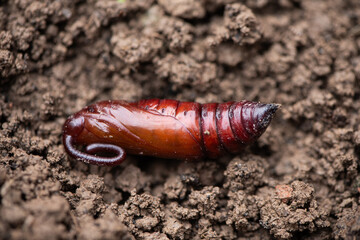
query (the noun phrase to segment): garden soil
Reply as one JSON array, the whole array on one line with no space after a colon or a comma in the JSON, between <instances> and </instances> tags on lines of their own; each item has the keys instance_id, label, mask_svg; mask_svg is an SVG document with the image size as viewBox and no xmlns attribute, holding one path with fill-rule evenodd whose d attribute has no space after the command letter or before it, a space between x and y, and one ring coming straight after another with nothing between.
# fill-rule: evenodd
<instances>
[{"instance_id":1,"label":"garden soil","mask_svg":"<svg viewBox=\"0 0 360 240\"><path fill-rule=\"evenodd\" d=\"M241 0L88 0L20 0L4 1L0 2L0 239L283 239L360 239L360 126L360 0ZM115 167L97 167L67 157L61 141L62 127L67 117L89 104L106 99L121 99L132 101L147 98L170 98L184 101L221 102L244 99L282 105L265 134L254 144L238 155L192 162L134 156L128 156L124 163Z\"/></svg>"}]
</instances>

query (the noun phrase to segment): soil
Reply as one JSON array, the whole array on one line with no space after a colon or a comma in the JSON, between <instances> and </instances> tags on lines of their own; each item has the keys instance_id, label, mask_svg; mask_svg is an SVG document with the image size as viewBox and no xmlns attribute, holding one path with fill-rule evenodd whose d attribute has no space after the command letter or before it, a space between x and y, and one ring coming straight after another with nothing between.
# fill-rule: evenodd
<instances>
[{"instance_id":1,"label":"soil","mask_svg":"<svg viewBox=\"0 0 360 240\"><path fill-rule=\"evenodd\" d=\"M59 1L41 0L0 1L0 239L274 239L360 239L360 114L360 1L356 0L262 0L258 1L208 0L63 0ZM220 159L188 162L131 156L121 165L116 167L91 166L71 159L66 155L61 142L62 125L67 117L90 103L107 99L139 100L144 98L169 98L188 101L209 102L247 99L255 101L280 103L282 107L266 133L253 145L237 156L225 156Z\"/></svg>"}]
</instances>

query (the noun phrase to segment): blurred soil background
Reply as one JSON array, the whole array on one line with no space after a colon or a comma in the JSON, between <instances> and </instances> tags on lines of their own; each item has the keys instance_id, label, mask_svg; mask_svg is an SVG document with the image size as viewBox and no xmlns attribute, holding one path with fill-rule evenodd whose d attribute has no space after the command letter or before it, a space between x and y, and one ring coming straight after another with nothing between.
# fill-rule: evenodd
<instances>
[{"instance_id":1,"label":"blurred soil background","mask_svg":"<svg viewBox=\"0 0 360 240\"><path fill-rule=\"evenodd\" d=\"M0 239L275 239L360 239L360 176L359 172L360 144L360 0L241 0L88 0L1 0L0 5ZM167 98L204 103L246 99L256 101L281 103L282 107L266 133L252 146L239 155L195 162L186 162L131 156L118 167L97 167L74 161L65 154L61 141L62 125L67 117L90 103L107 99L139 100L144 98Z\"/></svg>"}]
</instances>

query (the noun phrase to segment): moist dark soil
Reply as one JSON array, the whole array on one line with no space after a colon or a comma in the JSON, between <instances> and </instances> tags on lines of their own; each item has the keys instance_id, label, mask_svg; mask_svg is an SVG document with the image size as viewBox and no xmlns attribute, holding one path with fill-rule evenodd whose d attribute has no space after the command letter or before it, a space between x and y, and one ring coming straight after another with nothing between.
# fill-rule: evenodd
<instances>
[{"instance_id":1,"label":"moist dark soil","mask_svg":"<svg viewBox=\"0 0 360 240\"><path fill-rule=\"evenodd\" d=\"M360 0L259 0L157 0L56 0L2 0L0 4L0 239L283 239L360 239L360 125ZM129 155L124 163L115 167L98 167L75 161L66 155L61 140L62 126L67 117L85 106L100 100L119 99L134 101L147 98L166 98L204 103L244 99L282 105L271 125L262 137L239 155L195 162L186 162Z\"/></svg>"}]
</instances>

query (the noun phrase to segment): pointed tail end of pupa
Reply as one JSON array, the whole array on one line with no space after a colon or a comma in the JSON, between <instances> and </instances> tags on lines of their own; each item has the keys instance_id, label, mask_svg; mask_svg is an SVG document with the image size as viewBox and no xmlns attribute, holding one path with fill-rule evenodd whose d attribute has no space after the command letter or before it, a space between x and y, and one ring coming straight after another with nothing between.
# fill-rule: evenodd
<instances>
[{"instance_id":1,"label":"pointed tail end of pupa","mask_svg":"<svg viewBox=\"0 0 360 240\"><path fill-rule=\"evenodd\" d=\"M281 109L281 104L269 103L271 104L259 104L254 110L253 117L255 125L256 132L259 134L258 137L265 131L270 124L276 112L280 107Z\"/></svg>"}]
</instances>

